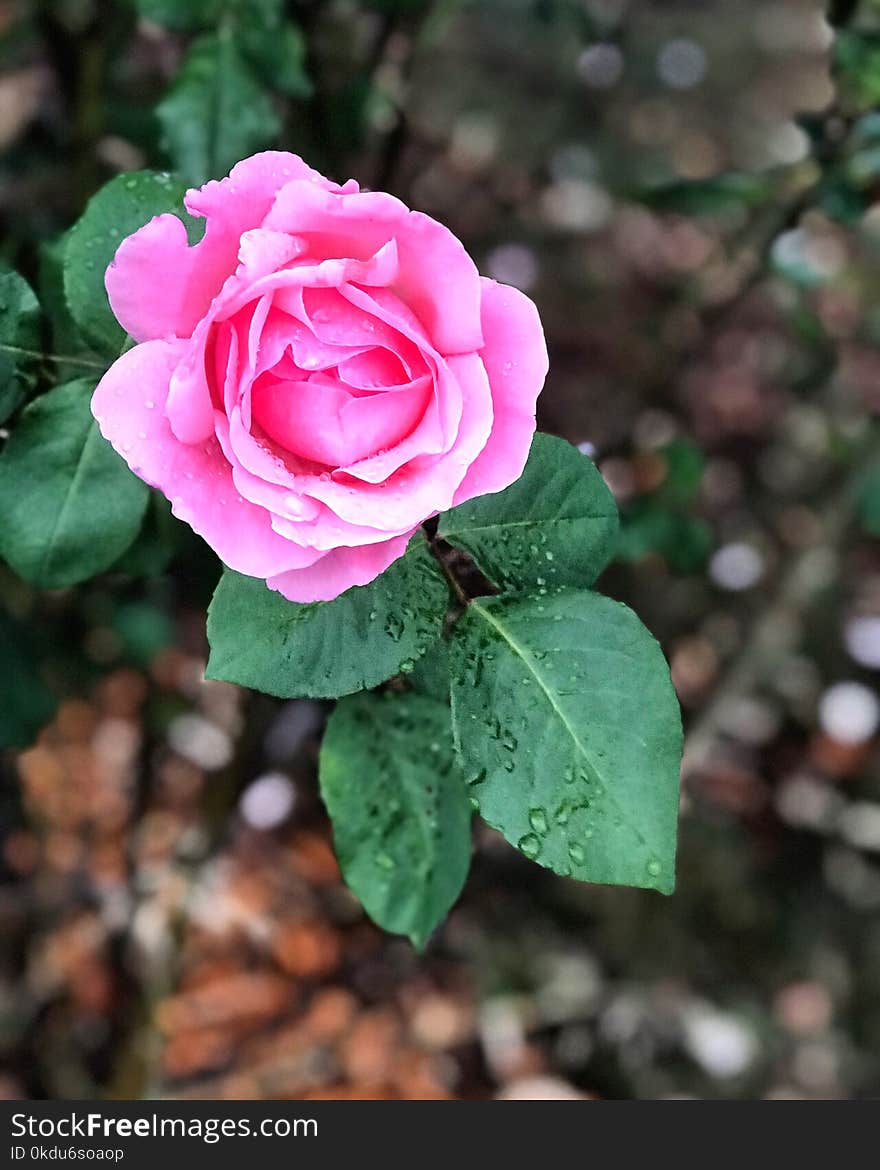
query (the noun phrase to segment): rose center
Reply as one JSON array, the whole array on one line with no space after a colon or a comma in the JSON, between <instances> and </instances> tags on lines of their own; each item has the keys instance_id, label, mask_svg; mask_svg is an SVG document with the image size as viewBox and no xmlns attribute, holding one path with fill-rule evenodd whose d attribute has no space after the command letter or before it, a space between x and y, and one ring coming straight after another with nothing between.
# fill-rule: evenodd
<instances>
[{"instance_id":1,"label":"rose center","mask_svg":"<svg viewBox=\"0 0 880 1170\"><path fill-rule=\"evenodd\" d=\"M347 384L344 363L339 367L310 372L282 365L255 380L252 392L252 419L270 439L289 452L311 461L335 468L344 468L399 443L416 425L424 412L430 395L431 382L427 374L404 385L371 389Z\"/></svg>"}]
</instances>

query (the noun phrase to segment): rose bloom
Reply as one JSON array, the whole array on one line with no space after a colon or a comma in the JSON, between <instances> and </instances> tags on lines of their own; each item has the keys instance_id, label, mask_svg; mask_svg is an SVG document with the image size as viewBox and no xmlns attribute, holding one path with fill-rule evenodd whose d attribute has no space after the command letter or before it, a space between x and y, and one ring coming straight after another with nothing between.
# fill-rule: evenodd
<instances>
[{"instance_id":1,"label":"rose bloom","mask_svg":"<svg viewBox=\"0 0 880 1170\"><path fill-rule=\"evenodd\" d=\"M182 220L160 214L122 242L104 278L112 310L137 344L112 364L95 391L91 407L102 432L138 476L170 498L174 513L204 538L225 564L298 602L332 599L350 587L369 583L403 553L411 536L426 519L471 497L500 490L521 476L535 428L535 404L547 371L546 349L537 310L522 292L481 277L461 244L445 227L388 194L330 182L292 154L268 151L238 163L227 178L187 192L186 210L207 220L203 240L190 248Z\"/></svg>"}]
</instances>

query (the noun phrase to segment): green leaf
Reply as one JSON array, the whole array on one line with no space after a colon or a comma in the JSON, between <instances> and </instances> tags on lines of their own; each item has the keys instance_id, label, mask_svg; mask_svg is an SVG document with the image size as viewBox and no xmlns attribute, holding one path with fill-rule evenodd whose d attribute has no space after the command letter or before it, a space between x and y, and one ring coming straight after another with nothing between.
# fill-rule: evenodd
<instances>
[{"instance_id":1,"label":"green leaf","mask_svg":"<svg viewBox=\"0 0 880 1170\"><path fill-rule=\"evenodd\" d=\"M0 645L3 649L3 670L0 674L0 748L29 746L36 734L52 716L57 702L44 683L37 665L37 652L29 632L0 610Z\"/></svg>"},{"instance_id":2,"label":"green leaf","mask_svg":"<svg viewBox=\"0 0 880 1170\"><path fill-rule=\"evenodd\" d=\"M141 528L136 538L120 559L113 566L113 571L136 577L154 578L164 573L177 551L183 527L172 515L170 502L159 491L153 491Z\"/></svg>"},{"instance_id":3,"label":"green leaf","mask_svg":"<svg viewBox=\"0 0 880 1170\"><path fill-rule=\"evenodd\" d=\"M294 97L308 97L313 90L305 72L306 43L298 27L286 17L285 0L135 0L142 16L175 31L193 31L214 29L222 17L225 33L232 33L238 46L257 71L272 87Z\"/></svg>"},{"instance_id":4,"label":"green leaf","mask_svg":"<svg viewBox=\"0 0 880 1170\"><path fill-rule=\"evenodd\" d=\"M443 639L431 647L419 661L407 679L409 686L416 692L448 705L450 684L449 673L449 656L447 643Z\"/></svg>"},{"instance_id":5,"label":"green leaf","mask_svg":"<svg viewBox=\"0 0 880 1170\"><path fill-rule=\"evenodd\" d=\"M109 568L133 541L139 529L149 496L148 486L134 476L101 435L90 413L90 400L95 381L84 379L62 385L36 399L26 409L0 457L0 513L4 517L0 533L0 552L22 578L41 588L61 588L83 581Z\"/></svg>"},{"instance_id":6,"label":"green leaf","mask_svg":"<svg viewBox=\"0 0 880 1170\"><path fill-rule=\"evenodd\" d=\"M280 122L269 95L241 54L229 29L205 35L194 43L183 67L168 94L156 108L163 134L163 144L175 168L189 184L198 185L209 179L225 176L236 162L271 143L280 131Z\"/></svg>"},{"instance_id":7,"label":"green leaf","mask_svg":"<svg viewBox=\"0 0 880 1170\"><path fill-rule=\"evenodd\" d=\"M464 783L453 757L448 708L420 695L356 695L340 702L331 716L322 743L319 772L322 795L333 823L336 852L346 880L372 919L384 929L407 936L420 948L457 898L467 875L471 852L470 824L471 808Z\"/></svg>"},{"instance_id":8,"label":"green leaf","mask_svg":"<svg viewBox=\"0 0 880 1170\"><path fill-rule=\"evenodd\" d=\"M456 626L451 640L452 712L457 751L481 815L525 855L561 874L587 881L673 890L682 737L678 706L662 650L632 612L624 606L593 592L563 589L546 596L500 597L473 602Z\"/></svg>"},{"instance_id":9,"label":"green leaf","mask_svg":"<svg viewBox=\"0 0 880 1170\"><path fill-rule=\"evenodd\" d=\"M720 215L745 207L758 206L770 198L774 191L774 180L769 176L732 172L703 180L684 180L651 189L641 194L641 201L656 209L691 216L707 216Z\"/></svg>"},{"instance_id":10,"label":"green leaf","mask_svg":"<svg viewBox=\"0 0 880 1170\"><path fill-rule=\"evenodd\" d=\"M841 30L836 33L833 54L836 78L841 100L846 110L860 112L871 109L880 103L880 33L872 31Z\"/></svg>"},{"instance_id":11,"label":"green leaf","mask_svg":"<svg viewBox=\"0 0 880 1170\"><path fill-rule=\"evenodd\" d=\"M671 441L662 448L660 452L666 465L666 473L662 483L655 494L674 507L684 507L692 503L697 495L703 478L705 467L705 456L696 444L685 438L678 438Z\"/></svg>"},{"instance_id":12,"label":"green leaf","mask_svg":"<svg viewBox=\"0 0 880 1170\"><path fill-rule=\"evenodd\" d=\"M174 626L165 606L144 601L131 601L116 608L112 621L112 628L119 635L126 653L135 659L143 666L148 667L159 653L174 642Z\"/></svg>"},{"instance_id":13,"label":"green leaf","mask_svg":"<svg viewBox=\"0 0 880 1170\"><path fill-rule=\"evenodd\" d=\"M25 280L12 269L0 269L0 423L4 422L26 398L35 380L35 373L42 347L40 337L40 307L34 294Z\"/></svg>"},{"instance_id":14,"label":"green leaf","mask_svg":"<svg viewBox=\"0 0 880 1170\"><path fill-rule=\"evenodd\" d=\"M857 502L857 515L863 529L869 534L876 537L880 537L880 471L875 470L869 473L860 485Z\"/></svg>"},{"instance_id":15,"label":"green leaf","mask_svg":"<svg viewBox=\"0 0 880 1170\"><path fill-rule=\"evenodd\" d=\"M294 98L308 98L313 88L305 71L306 41L299 28L286 18L282 0L238 0L237 9L238 19L236 39L241 49L260 77L270 80L272 87Z\"/></svg>"},{"instance_id":16,"label":"green leaf","mask_svg":"<svg viewBox=\"0 0 880 1170\"><path fill-rule=\"evenodd\" d=\"M623 560L636 562L651 553L659 553L674 571L682 573L695 573L704 566L713 549L714 539L712 529L704 519L692 516L670 508L653 498L634 502L624 516L615 555Z\"/></svg>"},{"instance_id":17,"label":"green leaf","mask_svg":"<svg viewBox=\"0 0 880 1170\"><path fill-rule=\"evenodd\" d=\"M235 683L281 697L332 698L375 687L397 673L412 670L420 656L439 639L448 598L447 585L421 534L415 535L405 554L369 585L351 588L333 601L302 604L291 602L266 587L265 582L225 570L208 610L208 636L211 649L206 676Z\"/></svg>"},{"instance_id":18,"label":"green leaf","mask_svg":"<svg viewBox=\"0 0 880 1170\"><path fill-rule=\"evenodd\" d=\"M174 31L189 31L212 26L216 23L227 6L229 0L135 0L138 11L141 16Z\"/></svg>"},{"instance_id":19,"label":"green leaf","mask_svg":"<svg viewBox=\"0 0 880 1170\"><path fill-rule=\"evenodd\" d=\"M536 434L525 470L519 480L503 491L471 500L441 516L437 535L470 553L482 571L501 588L570 584L590 586L612 556L619 521L614 498L592 462L564 440L542 434Z\"/></svg>"},{"instance_id":20,"label":"green leaf","mask_svg":"<svg viewBox=\"0 0 880 1170\"><path fill-rule=\"evenodd\" d=\"M86 338L103 355L115 360L123 346L126 334L112 313L104 285L104 275L122 239L136 231L158 213L175 212L185 218L182 205L183 187L164 174L142 171L119 175L109 182L90 200L81 218L69 233L63 266L64 290L71 316Z\"/></svg>"},{"instance_id":21,"label":"green leaf","mask_svg":"<svg viewBox=\"0 0 880 1170\"><path fill-rule=\"evenodd\" d=\"M69 232L61 236L42 245L40 249L38 286L41 302L50 327L50 347L54 355L61 355L61 359L53 361L52 370L55 379L59 383L82 376L84 362L93 362L97 371L107 364L92 350L70 312L65 295L63 269Z\"/></svg>"}]
</instances>

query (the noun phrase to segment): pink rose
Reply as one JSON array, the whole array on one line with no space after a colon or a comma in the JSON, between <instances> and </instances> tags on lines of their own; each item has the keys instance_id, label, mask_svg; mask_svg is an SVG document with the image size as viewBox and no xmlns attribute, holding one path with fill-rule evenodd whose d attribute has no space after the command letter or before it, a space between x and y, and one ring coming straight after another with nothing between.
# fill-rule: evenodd
<instances>
[{"instance_id":1,"label":"pink rose","mask_svg":"<svg viewBox=\"0 0 880 1170\"><path fill-rule=\"evenodd\" d=\"M227 565L298 602L332 599L350 587L370 582L402 554L422 521L473 496L498 491L521 476L535 427L535 403L547 371L546 347L536 308L521 292L481 277L460 242L442 225L383 192L360 192L354 181L338 187L290 153L267 152L240 162L228 177L187 193L186 210L207 220L203 241L189 248L183 223L173 215L159 215L122 242L104 278L113 313L138 344L114 362L96 389L91 407L103 433L136 474L170 498L174 513L203 537Z\"/></svg>"}]
</instances>

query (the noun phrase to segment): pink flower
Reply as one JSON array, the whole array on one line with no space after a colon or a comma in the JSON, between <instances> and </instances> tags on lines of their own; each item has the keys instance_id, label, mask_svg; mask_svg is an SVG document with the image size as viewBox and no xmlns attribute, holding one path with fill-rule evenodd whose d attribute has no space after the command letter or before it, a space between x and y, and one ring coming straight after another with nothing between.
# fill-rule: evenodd
<instances>
[{"instance_id":1,"label":"pink flower","mask_svg":"<svg viewBox=\"0 0 880 1170\"><path fill-rule=\"evenodd\" d=\"M174 513L203 537L226 564L299 602L332 599L351 586L367 584L400 556L423 520L474 496L499 491L521 475L535 427L535 403L547 370L546 348L536 308L521 292L480 277L460 242L442 225L383 192L361 192L352 180L340 188L290 153L267 152L243 161L224 179L187 193L186 210L207 220L204 239L190 248L180 219L161 214L122 242L104 280L114 314L138 344L114 362L96 389L91 407L103 433L136 474L170 498Z\"/></svg>"}]
</instances>

